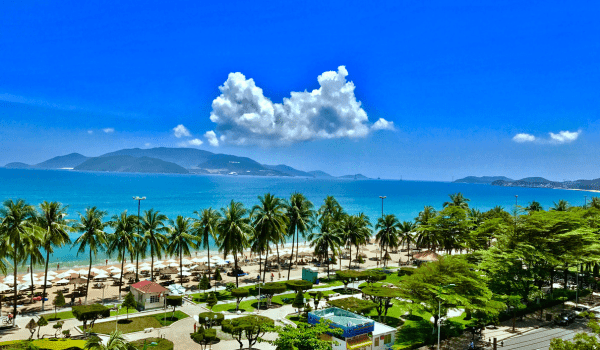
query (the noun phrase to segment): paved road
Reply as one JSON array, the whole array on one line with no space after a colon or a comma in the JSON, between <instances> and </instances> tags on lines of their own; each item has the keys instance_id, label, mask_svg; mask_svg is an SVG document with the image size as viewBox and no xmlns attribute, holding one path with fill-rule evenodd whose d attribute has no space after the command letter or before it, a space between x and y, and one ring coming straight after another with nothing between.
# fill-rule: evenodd
<instances>
[{"instance_id":1,"label":"paved road","mask_svg":"<svg viewBox=\"0 0 600 350\"><path fill-rule=\"evenodd\" d=\"M590 330L586 325L588 321L583 319L578 319L572 324L565 327L552 326L544 327L530 331L522 335L511 338L504 341L504 348L498 345L498 349L507 350L519 349L520 350L542 350L549 349L550 341L555 338L561 338L565 340L572 340L575 334Z\"/></svg>"}]
</instances>

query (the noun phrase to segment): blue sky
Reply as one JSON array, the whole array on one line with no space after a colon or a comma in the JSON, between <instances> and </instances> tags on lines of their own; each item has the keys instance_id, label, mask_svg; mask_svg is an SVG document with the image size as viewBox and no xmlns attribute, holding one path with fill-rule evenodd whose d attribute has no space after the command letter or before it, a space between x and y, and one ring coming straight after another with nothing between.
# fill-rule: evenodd
<instances>
[{"instance_id":1,"label":"blue sky","mask_svg":"<svg viewBox=\"0 0 600 350\"><path fill-rule=\"evenodd\" d=\"M599 177L600 125L600 28L596 16L600 7L597 2L505 1L392 2L336 1L143 2L113 3L88 1L38 2L2 2L0 13L0 164L16 161L35 163L54 156L75 152L92 156L127 147L190 146L217 152L245 155L267 164L283 163L305 170L319 169L339 175L359 172L374 177L432 180L449 180L468 175L544 176L555 180ZM208 131L215 131L217 146L209 144ZM187 132L175 134L174 128L182 124Z\"/></svg>"}]
</instances>

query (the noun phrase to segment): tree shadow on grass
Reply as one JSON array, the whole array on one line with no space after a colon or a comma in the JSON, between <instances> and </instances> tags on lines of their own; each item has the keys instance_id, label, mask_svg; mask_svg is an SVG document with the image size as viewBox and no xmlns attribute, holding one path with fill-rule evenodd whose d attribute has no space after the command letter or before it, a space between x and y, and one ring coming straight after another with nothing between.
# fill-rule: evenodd
<instances>
[{"instance_id":1,"label":"tree shadow on grass","mask_svg":"<svg viewBox=\"0 0 600 350\"><path fill-rule=\"evenodd\" d=\"M260 306L260 310L265 310L279 308L283 306L282 304L274 302L272 302L270 306L268 306L266 301L261 301ZM251 305L254 309L258 309L258 301L256 302L251 304Z\"/></svg>"},{"instance_id":2,"label":"tree shadow on grass","mask_svg":"<svg viewBox=\"0 0 600 350\"><path fill-rule=\"evenodd\" d=\"M129 319L120 319L116 322L119 324L128 324L133 322L133 320Z\"/></svg>"},{"instance_id":3,"label":"tree shadow on grass","mask_svg":"<svg viewBox=\"0 0 600 350\"><path fill-rule=\"evenodd\" d=\"M53 321L58 321L62 319L59 317L55 318L50 318L46 320L50 322Z\"/></svg>"},{"instance_id":4,"label":"tree shadow on grass","mask_svg":"<svg viewBox=\"0 0 600 350\"><path fill-rule=\"evenodd\" d=\"M411 314L407 315L401 317L405 319L405 320L414 321L422 321L424 320L423 317L417 315Z\"/></svg>"},{"instance_id":5,"label":"tree shadow on grass","mask_svg":"<svg viewBox=\"0 0 600 350\"><path fill-rule=\"evenodd\" d=\"M346 289L342 287L340 288L333 289L333 292L338 293L342 295L351 295L363 292L359 289L357 289L349 287Z\"/></svg>"},{"instance_id":6,"label":"tree shadow on grass","mask_svg":"<svg viewBox=\"0 0 600 350\"><path fill-rule=\"evenodd\" d=\"M432 324L428 321L422 319L407 323L397 331L395 345L406 345L421 344L430 342L434 340L435 336L432 332Z\"/></svg>"}]
</instances>

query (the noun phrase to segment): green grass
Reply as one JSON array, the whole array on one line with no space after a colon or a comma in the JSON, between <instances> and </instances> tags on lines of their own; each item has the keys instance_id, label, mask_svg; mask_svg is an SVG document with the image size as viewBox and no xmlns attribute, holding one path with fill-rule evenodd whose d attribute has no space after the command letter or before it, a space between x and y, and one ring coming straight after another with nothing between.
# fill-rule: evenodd
<instances>
[{"instance_id":1,"label":"green grass","mask_svg":"<svg viewBox=\"0 0 600 350\"><path fill-rule=\"evenodd\" d=\"M43 349L58 350L62 350L70 348L75 347L83 349L85 345L86 340L60 339L41 339L39 340L33 340L33 344L38 347ZM15 349L22 349L27 344L27 340L16 340L14 341L0 342L0 348L8 350Z\"/></svg>"},{"instance_id":2,"label":"green grass","mask_svg":"<svg viewBox=\"0 0 600 350\"><path fill-rule=\"evenodd\" d=\"M155 342L158 345L152 346L148 346L147 350L148 349L155 350L173 350L174 346L173 342L170 341L166 339L160 338L144 338L146 339L142 339L135 341L129 343L134 346L136 348L142 350L145 342L148 344Z\"/></svg>"},{"instance_id":3,"label":"green grass","mask_svg":"<svg viewBox=\"0 0 600 350\"><path fill-rule=\"evenodd\" d=\"M286 318L290 320L296 324L305 323L307 323L307 318L301 313L299 317L297 314L291 315L286 316Z\"/></svg>"},{"instance_id":4,"label":"green grass","mask_svg":"<svg viewBox=\"0 0 600 350\"><path fill-rule=\"evenodd\" d=\"M50 314L44 315L47 319L49 321L54 321L70 319L74 318L72 311L65 311L61 312L56 313L56 319L54 313ZM119 310L119 315L126 315L127 313L127 309L123 308ZM129 309L129 314L133 314L139 312L135 309ZM110 315L112 316L116 316L117 312L118 311L111 311ZM105 305L110 308L114 306L112 305Z\"/></svg>"},{"instance_id":5,"label":"green grass","mask_svg":"<svg viewBox=\"0 0 600 350\"><path fill-rule=\"evenodd\" d=\"M294 293L289 293L287 294L279 295L272 297L272 304L279 304L281 305L292 304L294 298L296 294ZM258 299L252 299L250 300L242 301L239 306L239 310L243 312L251 312L255 310L258 306ZM236 303L219 304L213 307L212 312L220 312L227 311L234 312L236 308ZM334 291L322 291L323 295L329 295L334 294ZM261 309L263 309L266 304L266 299L261 300ZM312 298L307 291L304 295L306 299ZM284 302L283 299L290 299ZM311 302L310 302L312 307L312 300Z\"/></svg>"},{"instance_id":6,"label":"green grass","mask_svg":"<svg viewBox=\"0 0 600 350\"><path fill-rule=\"evenodd\" d=\"M141 331L147 328L158 328L169 325L179 320L189 317L188 315L180 311L176 311L173 319L171 318L172 312L166 312L166 319L164 313L139 317L135 317L128 319L119 319L118 330L124 333L128 333ZM116 322L114 321L106 322L96 323L90 331L94 333L109 334L115 330Z\"/></svg>"}]
</instances>

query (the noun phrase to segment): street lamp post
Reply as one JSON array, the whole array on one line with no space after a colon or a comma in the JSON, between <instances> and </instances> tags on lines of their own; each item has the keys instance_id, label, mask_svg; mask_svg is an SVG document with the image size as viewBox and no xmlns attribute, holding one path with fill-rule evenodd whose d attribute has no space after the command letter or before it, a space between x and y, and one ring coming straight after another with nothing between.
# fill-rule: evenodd
<instances>
[{"instance_id":1,"label":"street lamp post","mask_svg":"<svg viewBox=\"0 0 600 350\"><path fill-rule=\"evenodd\" d=\"M437 348L438 350L440 349L441 337L441 297L438 297L438 303L439 307L438 312L438 344ZM440 286L439 290L439 294L441 295L444 288L454 287L456 285L452 284L448 284L450 285Z\"/></svg>"},{"instance_id":2,"label":"street lamp post","mask_svg":"<svg viewBox=\"0 0 600 350\"><path fill-rule=\"evenodd\" d=\"M138 206L137 225L137 233L138 237L137 240L139 240L140 228L140 214L141 200L146 200L146 197L144 197L134 196L133 199L138 201ZM139 280L138 275L138 262L139 250L138 252L136 248L136 282L140 281Z\"/></svg>"},{"instance_id":3,"label":"street lamp post","mask_svg":"<svg viewBox=\"0 0 600 350\"><path fill-rule=\"evenodd\" d=\"M386 197L387 199L387 196L379 196L380 199L381 197L382 203L382 219L384 215L383 204L384 204L383 201Z\"/></svg>"}]
</instances>

